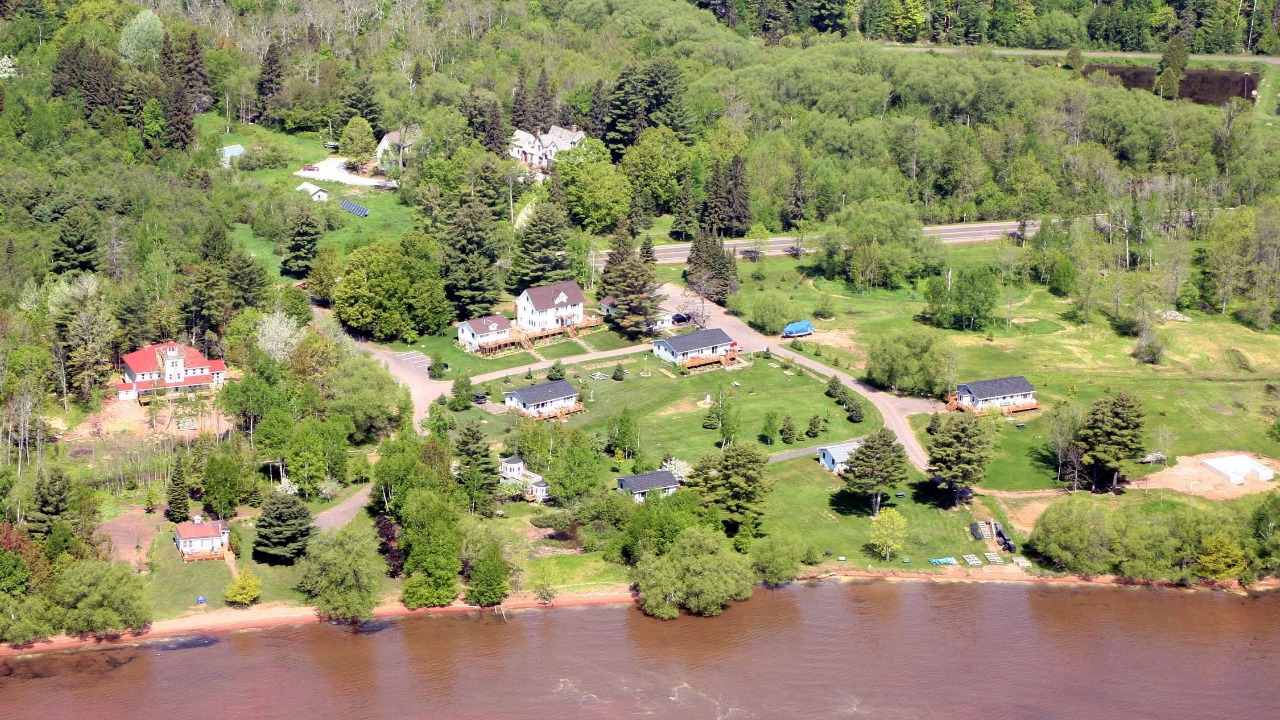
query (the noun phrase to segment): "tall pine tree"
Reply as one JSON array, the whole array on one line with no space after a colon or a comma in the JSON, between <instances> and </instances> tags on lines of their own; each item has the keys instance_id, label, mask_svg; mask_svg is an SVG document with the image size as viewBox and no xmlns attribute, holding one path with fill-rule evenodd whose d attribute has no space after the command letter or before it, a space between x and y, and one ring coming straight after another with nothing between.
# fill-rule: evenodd
<instances>
[{"instance_id":1,"label":"tall pine tree","mask_svg":"<svg viewBox=\"0 0 1280 720\"><path fill-rule=\"evenodd\" d=\"M284 72L284 62L282 48L274 41L269 44L261 64L256 87L258 96L259 105L265 113L273 97L282 88Z\"/></svg>"},{"instance_id":2,"label":"tall pine tree","mask_svg":"<svg viewBox=\"0 0 1280 720\"><path fill-rule=\"evenodd\" d=\"M92 272L96 267L100 229L98 218L91 212L80 206L75 206L66 212L58 224L58 236L52 248L52 269L56 273Z\"/></svg>"},{"instance_id":3,"label":"tall pine tree","mask_svg":"<svg viewBox=\"0 0 1280 720\"><path fill-rule=\"evenodd\" d=\"M262 504L261 513L256 523L256 534L253 549L255 556L272 563L291 564L304 553L313 532L311 513L300 498L273 491Z\"/></svg>"},{"instance_id":4,"label":"tall pine tree","mask_svg":"<svg viewBox=\"0 0 1280 720\"><path fill-rule=\"evenodd\" d=\"M491 449L489 441L476 421L469 421L460 428L454 445L459 465L459 477L469 501L471 513L482 512L488 509L491 505L500 480L497 462Z\"/></svg>"},{"instance_id":5,"label":"tall pine tree","mask_svg":"<svg viewBox=\"0 0 1280 720\"><path fill-rule=\"evenodd\" d=\"M494 241L494 222L491 210L477 199L473 197L463 201L453 214L443 232L442 242L445 259L445 287L447 296L461 318L472 318L486 315L496 303L499 296L495 265L497 252Z\"/></svg>"},{"instance_id":6,"label":"tall pine tree","mask_svg":"<svg viewBox=\"0 0 1280 720\"><path fill-rule=\"evenodd\" d=\"M673 239L688 241L696 235L699 228L698 209L694 202L692 195L692 179L687 173L681 181L681 194L673 214L673 220L669 234Z\"/></svg>"},{"instance_id":7,"label":"tall pine tree","mask_svg":"<svg viewBox=\"0 0 1280 720\"><path fill-rule=\"evenodd\" d=\"M535 89L530 109L530 119L532 124L543 131L547 131L557 118L555 102L555 89L552 84L545 65L540 72Z\"/></svg>"},{"instance_id":8,"label":"tall pine tree","mask_svg":"<svg viewBox=\"0 0 1280 720\"><path fill-rule=\"evenodd\" d=\"M170 474L167 492L168 507L165 512L166 517L172 522L179 523L188 521L190 517L190 493L188 481L186 475L186 461L185 454L180 452L175 459L174 468Z\"/></svg>"},{"instance_id":9,"label":"tall pine tree","mask_svg":"<svg viewBox=\"0 0 1280 720\"><path fill-rule=\"evenodd\" d=\"M519 71L513 93L511 120L513 128L527 131L531 128L529 100L526 71L522 66Z\"/></svg>"},{"instance_id":10,"label":"tall pine tree","mask_svg":"<svg viewBox=\"0 0 1280 720\"><path fill-rule=\"evenodd\" d=\"M597 80L592 93L584 132L589 136L601 140L605 130L610 98L610 90L605 84L603 80Z\"/></svg>"},{"instance_id":11,"label":"tall pine tree","mask_svg":"<svg viewBox=\"0 0 1280 720\"><path fill-rule=\"evenodd\" d=\"M36 538L43 538L51 532L55 524L63 519L71 510L72 493L69 479L61 467L55 467L50 470L40 472L37 476L32 499L32 505L27 514L28 531Z\"/></svg>"},{"instance_id":12,"label":"tall pine tree","mask_svg":"<svg viewBox=\"0 0 1280 720\"><path fill-rule=\"evenodd\" d=\"M656 317L659 298L654 266L647 264L637 255L633 253L625 258L616 272L612 290L615 300L613 320L622 330L630 335L638 335L652 325Z\"/></svg>"},{"instance_id":13,"label":"tall pine tree","mask_svg":"<svg viewBox=\"0 0 1280 720\"><path fill-rule=\"evenodd\" d=\"M291 218L283 252L282 269L287 273L295 277L304 277L310 269L317 252L319 241L323 233L323 221L307 204L298 208Z\"/></svg>"},{"instance_id":14,"label":"tall pine tree","mask_svg":"<svg viewBox=\"0 0 1280 720\"><path fill-rule=\"evenodd\" d=\"M197 33L193 30L189 35L181 59L183 81L191 112L205 112L213 105L210 96L210 86L207 67L202 46Z\"/></svg>"},{"instance_id":15,"label":"tall pine tree","mask_svg":"<svg viewBox=\"0 0 1280 720\"><path fill-rule=\"evenodd\" d=\"M528 287L571 279L572 275L568 262L568 245L567 220L563 207L551 202L539 202L534 208L531 216L517 237L508 283L513 292L519 293Z\"/></svg>"},{"instance_id":16,"label":"tall pine tree","mask_svg":"<svg viewBox=\"0 0 1280 720\"><path fill-rule=\"evenodd\" d=\"M633 241L629 232L626 228L618 228L610 237L610 245L601 274L600 285L600 291L601 297L613 295L619 286L621 274L626 263L634 254L634 248Z\"/></svg>"},{"instance_id":17,"label":"tall pine tree","mask_svg":"<svg viewBox=\"0 0 1280 720\"><path fill-rule=\"evenodd\" d=\"M735 155L731 161L726 175L727 193L727 223L724 234L742 238L750 230L753 220L753 216L750 204L750 191L745 160L739 155Z\"/></svg>"}]
</instances>

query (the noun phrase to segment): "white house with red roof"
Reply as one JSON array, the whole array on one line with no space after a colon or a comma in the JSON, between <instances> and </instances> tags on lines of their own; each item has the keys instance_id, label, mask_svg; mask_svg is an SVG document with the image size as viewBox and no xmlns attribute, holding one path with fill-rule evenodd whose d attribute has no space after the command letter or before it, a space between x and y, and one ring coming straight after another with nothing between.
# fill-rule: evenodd
<instances>
[{"instance_id":1,"label":"white house with red roof","mask_svg":"<svg viewBox=\"0 0 1280 720\"><path fill-rule=\"evenodd\" d=\"M585 299L581 288L576 281L565 281L542 286L527 288L516 300L516 323L526 334L555 328L570 327L583 323L585 315Z\"/></svg>"},{"instance_id":2,"label":"white house with red roof","mask_svg":"<svg viewBox=\"0 0 1280 720\"><path fill-rule=\"evenodd\" d=\"M205 559L196 556L215 554L220 555L229 547L230 528L225 521L206 521L197 515L192 521L178 524L174 526L174 541L185 561L189 559Z\"/></svg>"},{"instance_id":3,"label":"white house with red roof","mask_svg":"<svg viewBox=\"0 0 1280 720\"><path fill-rule=\"evenodd\" d=\"M137 399L142 395L165 389L199 389L222 386L227 368L223 360L208 360L195 348L172 342L152 344L123 356L124 373L122 382L117 385L118 398L122 400Z\"/></svg>"},{"instance_id":4,"label":"white house with red roof","mask_svg":"<svg viewBox=\"0 0 1280 720\"><path fill-rule=\"evenodd\" d=\"M462 321L457 327L458 335L458 343L469 352L477 352L482 345L510 340L512 324L510 320L504 316L497 314Z\"/></svg>"}]
</instances>

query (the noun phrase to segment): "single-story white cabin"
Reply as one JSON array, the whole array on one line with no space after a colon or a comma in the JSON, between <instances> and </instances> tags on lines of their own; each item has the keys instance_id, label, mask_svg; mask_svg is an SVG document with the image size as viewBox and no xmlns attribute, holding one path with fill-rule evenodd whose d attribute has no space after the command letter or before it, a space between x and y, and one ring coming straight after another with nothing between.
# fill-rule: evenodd
<instances>
[{"instance_id":1,"label":"single-story white cabin","mask_svg":"<svg viewBox=\"0 0 1280 720\"><path fill-rule=\"evenodd\" d=\"M653 341L653 354L663 360L688 367L692 367L713 362L727 363L737 357L737 342L733 340L721 328L712 328Z\"/></svg>"},{"instance_id":2,"label":"single-story white cabin","mask_svg":"<svg viewBox=\"0 0 1280 720\"><path fill-rule=\"evenodd\" d=\"M530 386L521 389L504 392L504 402L506 406L522 414L538 419L571 413L583 409L579 400L580 392L567 381L557 380Z\"/></svg>"},{"instance_id":3,"label":"single-story white cabin","mask_svg":"<svg viewBox=\"0 0 1280 720\"><path fill-rule=\"evenodd\" d=\"M185 561L198 555L222 554L229 546L230 529L226 521L204 521L197 515L192 521L178 524L174 526L174 541Z\"/></svg>"},{"instance_id":4,"label":"single-story white cabin","mask_svg":"<svg viewBox=\"0 0 1280 720\"><path fill-rule=\"evenodd\" d=\"M964 410L980 414L992 410L1013 412L1038 408L1035 396L1036 390L1024 376L1009 377L958 384L954 402Z\"/></svg>"},{"instance_id":5,"label":"single-story white cabin","mask_svg":"<svg viewBox=\"0 0 1280 720\"><path fill-rule=\"evenodd\" d=\"M655 493L659 496L668 496L675 492L680 485L680 481L669 470L656 471L618 478L617 485L619 491L630 493L635 503L643 503L648 495Z\"/></svg>"},{"instance_id":6,"label":"single-story white cabin","mask_svg":"<svg viewBox=\"0 0 1280 720\"><path fill-rule=\"evenodd\" d=\"M829 471L835 473L842 472L848 459L863 443L859 440L854 440L848 442L819 448L818 457L821 464Z\"/></svg>"}]
</instances>

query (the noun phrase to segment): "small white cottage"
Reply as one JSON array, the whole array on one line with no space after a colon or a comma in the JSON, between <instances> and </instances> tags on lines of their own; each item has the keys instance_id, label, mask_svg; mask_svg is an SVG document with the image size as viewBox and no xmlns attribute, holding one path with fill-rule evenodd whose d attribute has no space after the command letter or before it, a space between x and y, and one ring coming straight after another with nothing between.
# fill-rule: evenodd
<instances>
[{"instance_id":1,"label":"small white cottage","mask_svg":"<svg viewBox=\"0 0 1280 720\"><path fill-rule=\"evenodd\" d=\"M328 198L328 194L327 190L309 182L304 182L295 189L298 191L305 192L313 202L327 202Z\"/></svg>"},{"instance_id":2,"label":"small white cottage","mask_svg":"<svg viewBox=\"0 0 1280 720\"><path fill-rule=\"evenodd\" d=\"M955 400L960 407L968 411L980 414L992 409L999 410L1016 411L1034 409L1038 406L1035 395L1036 390L1024 376L1008 377L964 383L957 385Z\"/></svg>"},{"instance_id":3,"label":"small white cottage","mask_svg":"<svg viewBox=\"0 0 1280 720\"><path fill-rule=\"evenodd\" d=\"M230 529L225 521L205 521L197 515L192 521L175 525L174 530L175 544L183 558L184 562L202 555L221 555L229 546Z\"/></svg>"},{"instance_id":4,"label":"small white cottage","mask_svg":"<svg viewBox=\"0 0 1280 720\"><path fill-rule=\"evenodd\" d=\"M862 443L858 440L819 448L818 457L821 464L830 472L837 473L842 472L849 457Z\"/></svg>"},{"instance_id":5,"label":"small white cottage","mask_svg":"<svg viewBox=\"0 0 1280 720\"><path fill-rule=\"evenodd\" d=\"M510 340L512 326L511 321L504 316L496 314L464 321L458 324L457 328L459 345L469 352L475 353L484 345Z\"/></svg>"},{"instance_id":6,"label":"small white cottage","mask_svg":"<svg viewBox=\"0 0 1280 720\"><path fill-rule=\"evenodd\" d=\"M681 482L669 470L656 471L618 478L617 485L619 491L630 493L635 503L643 503L648 495L669 496L677 490Z\"/></svg>"},{"instance_id":7,"label":"small white cottage","mask_svg":"<svg viewBox=\"0 0 1280 720\"><path fill-rule=\"evenodd\" d=\"M724 363L735 358L737 354L737 343L720 328L711 328L687 334L660 339L653 342L653 354L663 360L688 367L720 361Z\"/></svg>"},{"instance_id":8,"label":"small white cottage","mask_svg":"<svg viewBox=\"0 0 1280 720\"><path fill-rule=\"evenodd\" d=\"M524 415L538 419L575 412L582 409L579 399L579 391L568 382L563 380L557 380L526 387L521 389L504 392L504 402L507 407Z\"/></svg>"}]
</instances>

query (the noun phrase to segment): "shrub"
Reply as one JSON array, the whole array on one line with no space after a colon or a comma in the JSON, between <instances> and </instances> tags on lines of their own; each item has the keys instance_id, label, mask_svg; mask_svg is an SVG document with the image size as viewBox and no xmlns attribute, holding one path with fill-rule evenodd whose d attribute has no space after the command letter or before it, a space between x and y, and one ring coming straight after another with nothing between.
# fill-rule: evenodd
<instances>
[{"instance_id":1,"label":"shrub","mask_svg":"<svg viewBox=\"0 0 1280 720\"><path fill-rule=\"evenodd\" d=\"M261 595L261 582L250 570L246 570L226 588L224 595L227 604L239 607L247 607L257 602Z\"/></svg>"}]
</instances>

